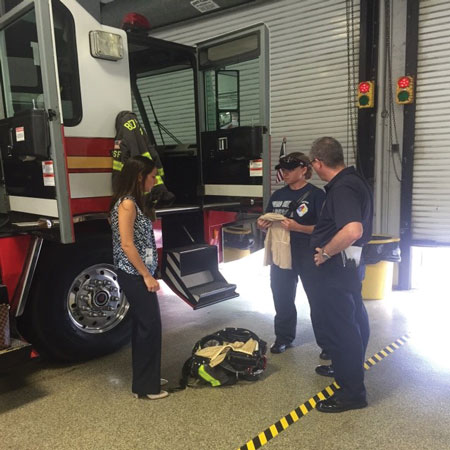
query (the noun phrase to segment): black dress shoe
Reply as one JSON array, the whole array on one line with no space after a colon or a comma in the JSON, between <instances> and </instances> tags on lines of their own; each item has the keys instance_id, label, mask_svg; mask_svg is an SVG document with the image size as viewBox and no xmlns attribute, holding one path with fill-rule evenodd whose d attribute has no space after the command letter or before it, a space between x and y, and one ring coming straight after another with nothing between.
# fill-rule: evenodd
<instances>
[{"instance_id":1,"label":"black dress shoe","mask_svg":"<svg viewBox=\"0 0 450 450\"><path fill-rule=\"evenodd\" d=\"M315 368L316 373L322 376L330 377L334 377L335 376L335 372L333 366L331 365L320 365Z\"/></svg>"},{"instance_id":2,"label":"black dress shoe","mask_svg":"<svg viewBox=\"0 0 450 450\"><path fill-rule=\"evenodd\" d=\"M331 397L327 399L317 402L316 409L321 412L336 413L343 412L348 410L357 409L361 409L367 406L367 401L363 400L355 402L351 402L339 400L338 398Z\"/></svg>"},{"instance_id":3,"label":"black dress shoe","mask_svg":"<svg viewBox=\"0 0 450 450\"><path fill-rule=\"evenodd\" d=\"M321 358L319 359L326 360L331 360L331 356L324 350L323 349L319 356Z\"/></svg>"},{"instance_id":4,"label":"black dress shoe","mask_svg":"<svg viewBox=\"0 0 450 450\"><path fill-rule=\"evenodd\" d=\"M275 342L271 347L270 349L271 353L277 354L285 352L287 348L289 348L293 345L289 344L283 344L277 343Z\"/></svg>"}]
</instances>

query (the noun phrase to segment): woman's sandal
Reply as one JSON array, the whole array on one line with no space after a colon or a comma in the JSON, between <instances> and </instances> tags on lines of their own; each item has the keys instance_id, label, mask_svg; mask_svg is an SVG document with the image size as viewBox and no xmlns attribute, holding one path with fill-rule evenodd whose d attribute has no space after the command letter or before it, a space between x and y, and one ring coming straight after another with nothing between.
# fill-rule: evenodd
<instances>
[{"instance_id":1,"label":"woman's sandal","mask_svg":"<svg viewBox=\"0 0 450 450\"><path fill-rule=\"evenodd\" d=\"M135 398L140 398L145 397L151 400L155 400L165 398L169 396L169 394L167 391L161 390L159 394L148 394L140 396L140 395L135 393L133 394Z\"/></svg>"}]
</instances>

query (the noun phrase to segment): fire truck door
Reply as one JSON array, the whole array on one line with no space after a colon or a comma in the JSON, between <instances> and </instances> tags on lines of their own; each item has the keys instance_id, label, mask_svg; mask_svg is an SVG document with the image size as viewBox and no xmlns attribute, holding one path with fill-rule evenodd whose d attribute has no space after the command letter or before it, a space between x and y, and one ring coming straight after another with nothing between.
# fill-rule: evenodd
<instances>
[{"instance_id":1,"label":"fire truck door","mask_svg":"<svg viewBox=\"0 0 450 450\"><path fill-rule=\"evenodd\" d=\"M200 143L202 158L202 176L205 194L214 204L214 199L222 196L233 197L237 200L241 197L265 199L264 205L270 196L270 168L269 145L270 118L269 49L269 30L263 23L213 38L198 44L198 82L200 129Z\"/></svg>"},{"instance_id":2,"label":"fire truck door","mask_svg":"<svg viewBox=\"0 0 450 450\"><path fill-rule=\"evenodd\" d=\"M0 56L3 91L4 117L0 122L0 142L2 171L4 175L4 187L6 191L6 213L20 213L22 217L39 217L53 219L59 222L61 243L69 243L74 241L73 226L70 208L67 174L62 134L62 119L59 83L56 62L56 53L51 0L24 0L0 16Z\"/></svg>"}]
</instances>

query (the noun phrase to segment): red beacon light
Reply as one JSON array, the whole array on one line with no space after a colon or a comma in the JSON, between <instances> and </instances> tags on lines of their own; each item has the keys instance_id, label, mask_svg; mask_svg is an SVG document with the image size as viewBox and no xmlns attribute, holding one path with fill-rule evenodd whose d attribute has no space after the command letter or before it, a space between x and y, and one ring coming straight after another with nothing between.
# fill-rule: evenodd
<instances>
[{"instance_id":1,"label":"red beacon light","mask_svg":"<svg viewBox=\"0 0 450 450\"><path fill-rule=\"evenodd\" d=\"M125 15L122 21L121 28L126 31L145 31L145 32L149 31L151 27L150 23L146 17L137 13L133 12Z\"/></svg>"}]
</instances>

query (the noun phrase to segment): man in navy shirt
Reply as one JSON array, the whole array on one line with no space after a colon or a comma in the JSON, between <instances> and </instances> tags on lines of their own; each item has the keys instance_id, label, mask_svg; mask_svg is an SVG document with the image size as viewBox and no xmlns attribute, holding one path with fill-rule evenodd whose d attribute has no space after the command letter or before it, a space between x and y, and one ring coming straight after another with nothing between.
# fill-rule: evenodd
<instances>
[{"instance_id":1,"label":"man in navy shirt","mask_svg":"<svg viewBox=\"0 0 450 450\"><path fill-rule=\"evenodd\" d=\"M323 137L314 142L310 152L311 164L321 179L329 183L325 186L326 198L320 217L311 237L311 244L315 250L314 260L317 267L315 289L315 296L320 302L321 316L326 324L332 362L331 366L318 366L315 371L320 375L334 377L341 388L334 396L318 403L316 409L322 412L340 412L367 406L363 364L369 336L369 326L367 313L362 301L361 290L361 258L362 246L370 240L372 229L373 203L370 187L354 168L345 166L342 147L338 141L329 137Z\"/></svg>"},{"instance_id":2,"label":"man in navy shirt","mask_svg":"<svg viewBox=\"0 0 450 450\"><path fill-rule=\"evenodd\" d=\"M282 227L290 232L290 242L292 262L292 269L283 269L272 263L271 270L271 286L276 313L274 321L275 341L271 348L271 353L281 353L290 347L296 336L297 316L295 301L297 285L299 275L309 301L311 312L311 319L317 343L322 350L321 359L329 359L324 336L325 332L321 329L320 316L315 315L315 307L316 303L312 297L313 285L310 273L316 271L313 261L313 253L310 243L310 237L319 216L325 196L324 191L307 182L313 173L308 158L304 153L294 152L280 159L276 169L281 169L286 186L274 192L271 197L265 211L281 214L287 218L280 223ZM273 223L259 218L258 225L261 229L266 229Z\"/></svg>"}]
</instances>

